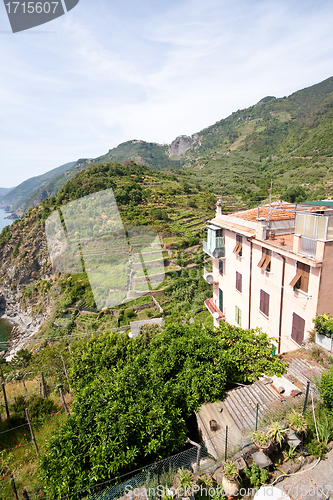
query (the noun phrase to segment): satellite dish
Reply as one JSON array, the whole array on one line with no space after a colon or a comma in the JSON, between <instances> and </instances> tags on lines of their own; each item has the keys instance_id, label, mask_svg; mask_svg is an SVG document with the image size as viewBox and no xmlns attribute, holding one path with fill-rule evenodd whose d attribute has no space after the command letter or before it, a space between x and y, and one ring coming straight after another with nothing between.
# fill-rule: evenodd
<instances>
[{"instance_id":1,"label":"satellite dish","mask_svg":"<svg viewBox=\"0 0 333 500\"><path fill-rule=\"evenodd\" d=\"M214 312L213 315L214 319L218 319L220 315L219 314L218 312Z\"/></svg>"},{"instance_id":2,"label":"satellite dish","mask_svg":"<svg viewBox=\"0 0 333 500\"><path fill-rule=\"evenodd\" d=\"M206 274L206 279L207 283L212 284L213 282L213 275L209 274L207 276Z\"/></svg>"}]
</instances>

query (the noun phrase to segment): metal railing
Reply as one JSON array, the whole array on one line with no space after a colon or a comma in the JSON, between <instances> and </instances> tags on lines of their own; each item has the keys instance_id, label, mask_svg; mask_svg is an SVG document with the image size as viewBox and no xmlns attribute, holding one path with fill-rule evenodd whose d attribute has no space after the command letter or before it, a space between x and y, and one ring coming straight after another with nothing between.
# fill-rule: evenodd
<instances>
[{"instance_id":1,"label":"metal railing","mask_svg":"<svg viewBox=\"0 0 333 500\"><path fill-rule=\"evenodd\" d=\"M301 239L301 243L300 252L306 255L311 257L315 257L316 253L317 242L315 239L302 236Z\"/></svg>"},{"instance_id":2,"label":"metal railing","mask_svg":"<svg viewBox=\"0 0 333 500\"><path fill-rule=\"evenodd\" d=\"M225 257L225 250L224 237L217 237L211 242L203 241L203 248L204 252L213 258L218 258Z\"/></svg>"}]
</instances>

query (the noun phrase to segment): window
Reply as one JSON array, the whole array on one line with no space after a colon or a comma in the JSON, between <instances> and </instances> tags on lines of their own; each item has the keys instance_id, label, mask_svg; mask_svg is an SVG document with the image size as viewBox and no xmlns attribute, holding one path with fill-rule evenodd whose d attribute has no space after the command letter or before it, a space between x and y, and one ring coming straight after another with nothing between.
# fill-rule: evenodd
<instances>
[{"instance_id":1,"label":"window","mask_svg":"<svg viewBox=\"0 0 333 500\"><path fill-rule=\"evenodd\" d=\"M223 311L223 292L219 287L219 309L222 313Z\"/></svg>"},{"instance_id":2,"label":"window","mask_svg":"<svg viewBox=\"0 0 333 500\"><path fill-rule=\"evenodd\" d=\"M293 287L295 289L300 290L306 293L308 292L309 282L310 266L302 263L301 262L297 262L297 268L295 277L292 280L289 285Z\"/></svg>"},{"instance_id":3,"label":"window","mask_svg":"<svg viewBox=\"0 0 333 500\"><path fill-rule=\"evenodd\" d=\"M240 327L241 325L241 310L237 307L239 306L235 306L235 320Z\"/></svg>"},{"instance_id":4,"label":"window","mask_svg":"<svg viewBox=\"0 0 333 500\"><path fill-rule=\"evenodd\" d=\"M261 288L260 293L260 301L259 308L262 313L266 316L269 317L269 307L270 295L263 290Z\"/></svg>"},{"instance_id":5,"label":"window","mask_svg":"<svg viewBox=\"0 0 333 500\"><path fill-rule=\"evenodd\" d=\"M305 321L304 319L299 316L295 313L293 313L292 322L292 327L291 338L299 345L301 345L304 339Z\"/></svg>"},{"instance_id":6,"label":"window","mask_svg":"<svg viewBox=\"0 0 333 500\"><path fill-rule=\"evenodd\" d=\"M242 292L242 274L240 274L240 273L236 271L236 288L241 294Z\"/></svg>"},{"instance_id":7,"label":"window","mask_svg":"<svg viewBox=\"0 0 333 500\"><path fill-rule=\"evenodd\" d=\"M262 269L263 271L270 272L271 268L271 257L272 253L271 250L265 249L267 248L262 248L262 256L258 264L258 267Z\"/></svg>"},{"instance_id":8,"label":"window","mask_svg":"<svg viewBox=\"0 0 333 500\"><path fill-rule=\"evenodd\" d=\"M242 255L242 240L243 240L242 236L237 234L236 237L236 245L233 251L235 254L241 257Z\"/></svg>"},{"instance_id":9,"label":"window","mask_svg":"<svg viewBox=\"0 0 333 500\"><path fill-rule=\"evenodd\" d=\"M224 275L224 262L223 260L219 260L218 262L219 268L219 273L220 275Z\"/></svg>"},{"instance_id":10,"label":"window","mask_svg":"<svg viewBox=\"0 0 333 500\"><path fill-rule=\"evenodd\" d=\"M223 229L219 229L217 230L216 231L216 238L223 237Z\"/></svg>"}]
</instances>

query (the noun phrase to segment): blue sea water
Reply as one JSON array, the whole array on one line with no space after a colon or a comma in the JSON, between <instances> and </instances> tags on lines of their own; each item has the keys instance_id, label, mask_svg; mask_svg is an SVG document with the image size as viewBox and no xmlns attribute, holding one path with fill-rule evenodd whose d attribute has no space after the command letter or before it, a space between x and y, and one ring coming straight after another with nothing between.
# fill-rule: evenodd
<instances>
[{"instance_id":1,"label":"blue sea water","mask_svg":"<svg viewBox=\"0 0 333 500\"><path fill-rule=\"evenodd\" d=\"M7 211L6 213L3 209L0 209L0 233L4 227L9 225L12 224L13 220L11 219L6 219L7 216L10 215Z\"/></svg>"}]
</instances>

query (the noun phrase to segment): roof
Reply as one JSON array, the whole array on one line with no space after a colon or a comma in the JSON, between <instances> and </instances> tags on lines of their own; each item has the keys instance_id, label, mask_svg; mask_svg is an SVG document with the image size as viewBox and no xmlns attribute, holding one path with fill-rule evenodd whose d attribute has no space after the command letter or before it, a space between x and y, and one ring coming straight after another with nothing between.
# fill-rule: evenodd
<instances>
[{"instance_id":1,"label":"roof","mask_svg":"<svg viewBox=\"0 0 333 500\"><path fill-rule=\"evenodd\" d=\"M220 228L224 228L236 232L245 236L251 237L251 236L255 235L255 229L251 229L243 226L239 224L234 224L230 222L223 220L218 219L220 218L214 218L211 222L215 225L216 225Z\"/></svg>"},{"instance_id":2,"label":"roof","mask_svg":"<svg viewBox=\"0 0 333 500\"><path fill-rule=\"evenodd\" d=\"M325 207L333 207L333 200L321 200L317 201L307 202L301 203L304 205L316 206Z\"/></svg>"},{"instance_id":3,"label":"roof","mask_svg":"<svg viewBox=\"0 0 333 500\"><path fill-rule=\"evenodd\" d=\"M267 220L268 216L271 221L286 220L291 220L295 218L296 205L292 203L288 203L281 200L259 207L247 210L237 212L229 213L228 216L247 220L252 222L256 222L259 218L263 218Z\"/></svg>"}]
</instances>

